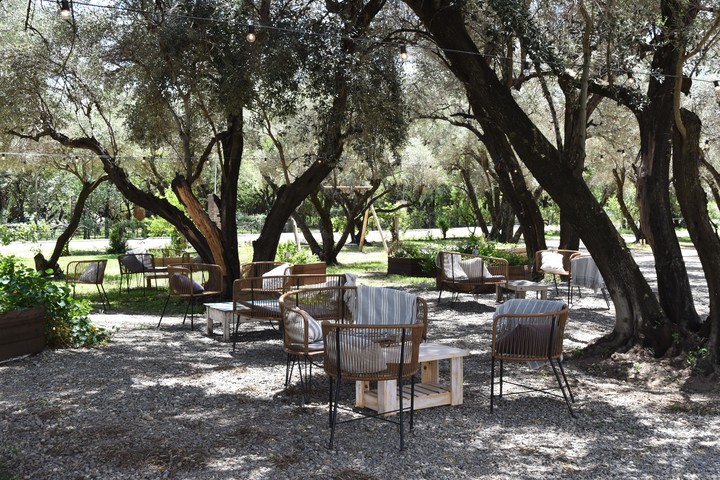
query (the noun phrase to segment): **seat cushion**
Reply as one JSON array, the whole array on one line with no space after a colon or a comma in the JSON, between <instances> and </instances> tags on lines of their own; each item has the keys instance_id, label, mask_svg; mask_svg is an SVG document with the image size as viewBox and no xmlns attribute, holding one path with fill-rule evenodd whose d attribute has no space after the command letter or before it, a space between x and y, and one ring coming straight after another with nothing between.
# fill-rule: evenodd
<instances>
[{"instance_id":1,"label":"seat cushion","mask_svg":"<svg viewBox=\"0 0 720 480\"><path fill-rule=\"evenodd\" d=\"M441 255L443 259L442 263L443 275L450 280L466 280L468 276L463 269L461 265L461 255L445 252Z\"/></svg>"},{"instance_id":2,"label":"seat cushion","mask_svg":"<svg viewBox=\"0 0 720 480\"><path fill-rule=\"evenodd\" d=\"M97 283L99 278L99 263L91 263L85 271L81 274L77 280L78 283Z\"/></svg>"},{"instance_id":3,"label":"seat cushion","mask_svg":"<svg viewBox=\"0 0 720 480\"><path fill-rule=\"evenodd\" d=\"M562 274L567 273L563 264L563 255L559 253L551 252L543 252L541 255L541 264L540 268L543 272L548 273L557 273Z\"/></svg>"},{"instance_id":4,"label":"seat cushion","mask_svg":"<svg viewBox=\"0 0 720 480\"><path fill-rule=\"evenodd\" d=\"M204 287L196 281L185 275L174 273L169 280L170 286L174 292L185 294L189 294L191 293L195 295L200 294L204 292Z\"/></svg>"},{"instance_id":5,"label":"seat cushion","mask_svg":"<svg viewBox=\"0 0 720 480\"><path fill-rule=\"evenodd\" d=\"M262 275L264 279L262 288L267 289L282 288L282 282L278 282L273 278L265 278L268 277L277 277L287 275L290 267L290 263L284 263L276 267L275 267Z\"/></svg>"},{"instance_id":6,"label":"seat cushion","mask_svg":"<svg viewBox=\"0 0 720 480\"><path fill-rule=\"evenodd\" d=\"M287 312L284 322L284 333L291 344L300 345L305 345L304 330L304 326L305 322L304 318L301 314L294 311ZM322 327L318 321L308 314L307 316L308 328L308 344L312 344L322 340Z\"/></svg>"},{"instance_id":7,"label":"seat cushion","mask_svg":"<svg viewBox=\"0 0 720 480\"><path fill-rule=\"evenodd\" d=\"M137 256L132 254L128 254L120 257L119 260L120 262L125 268L128 273L141 273L145 271L145 267L141 261Z\"/></svg>"},{"instance_id":8,"label":"seat cushion","mask_svg":"<svg viewBox=\"0 0 720 480\"><path fill-rule=\"evenodd\" d=\"M470 279L490 278L492 275L489 271L483 258L471 258L461 261L460 265L463 271L467 276Z\"/></svg>"}]
</instances>

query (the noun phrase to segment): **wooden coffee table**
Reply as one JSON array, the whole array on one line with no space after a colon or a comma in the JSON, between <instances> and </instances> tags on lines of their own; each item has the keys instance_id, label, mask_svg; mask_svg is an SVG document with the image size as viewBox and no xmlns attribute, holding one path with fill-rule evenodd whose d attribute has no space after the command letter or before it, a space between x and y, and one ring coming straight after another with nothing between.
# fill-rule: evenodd
<instances>
[{"instance_id":1,"label":"wooden coffee table","mask_svg":"<svg viewBox=\"0 0 720 480\"><path fill-rule=\"evenodd\" d=\"M505 284L496 284L496 299L498 303L503 302L503 290L508 290L514 293L514 298L525 298L527 292L536 292L543 299L547 299L547 292L551 287L551 285L525 280L510 280Z\"/></svg>"},{"instance_id":2,"label":"wooden coffee table","mask_svg":"<svg viewBox=\"0 0 720 480\"><path fill-rule=\"evenodd\" d=\"M438 344L422 343L419 350L419 361L421 365L421 383L415 383L415 393L414 408L419 409L445 405L459 405L463 403L463 358L471 353L464 349ZM370 389L369 382L360 381L356 382L356 407L373 409L379 413L389 412L393 414L398 412L399 406L397 380L377 382L377 389ZM450 378L443 383L439 377L439 364L440 360L450 360ZM405 385L403 389L404 403L404 409L410 410L411 385Z\"/></svg>"}]
</instances>

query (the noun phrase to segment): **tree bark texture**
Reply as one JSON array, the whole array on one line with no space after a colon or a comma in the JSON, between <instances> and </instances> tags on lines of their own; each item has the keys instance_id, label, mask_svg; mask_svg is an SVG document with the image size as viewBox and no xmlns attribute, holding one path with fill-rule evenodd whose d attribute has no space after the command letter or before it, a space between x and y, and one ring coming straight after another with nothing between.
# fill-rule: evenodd
<instances>
[{"instance_id":1,"label":"tree bark texture","mask_svg":"<svg viewBox=\"0 0 720 480\"><path fill-rule=\"evenodd\" d=\"M497 77L478 50L467 32L459 6L450 0L427 1L423 0L405 0L421 20L437 44L442 49L450 69L466 88L475 116L491 119L506 136L521 159L533 175L559 206L572 224L595 259L615 304L616 322L613 332L598 342L612 349L628 348L637 343L653 349L657 355L664 353L672 342L671 332L665 315L625 243L584 182L575 177L572 170L563 162L560 154L516 103L508 89L498 81Z\"/></svg>"},{"instance_id":2,"label":"tree bark texture","mask_svg":"<svg viewBox=\"0 0 720 480\"><path fill-rule=\"evenodd\" d=\"M700 181L700 159L703 154L699 148L701 128L701 121L694 113L683 109L680 114L685 128L685 137L676 128L673 137L673 179L678 201L686 223L688 231L697 251L707 282L710 306L710 314L706 321L710 323L710 334L707 345L709 354L708 363L717 369L720 358L720 337L720 240L714 230L707 208L707 197Z\"/></svg>"},{"instance_id":3,"label":"tree bark texture","mask_svg":"<svg viewBox=\"0 0 720 480\"><path fill-rule=\"evenodd\" d=\"M674 228L669 193L670 182L669 178L674 112L675 75L677 62L680 61L681 49L685 48L682 42L683 35L677 30L683 27L679 5L669 0L662 0L662 12L667 31L668 41L654 51L651 71L670 76L659 82L656 75L649 76L647 94L648 104L636 112L640 134L640 150L641 164L638 172L637 191L637 202L639 207L641 229L653 251L656 268L659 299L663 309L672 323L696 329L700 321L694 306L691 288L681 250Z\"/></svg>"}]
</instances>

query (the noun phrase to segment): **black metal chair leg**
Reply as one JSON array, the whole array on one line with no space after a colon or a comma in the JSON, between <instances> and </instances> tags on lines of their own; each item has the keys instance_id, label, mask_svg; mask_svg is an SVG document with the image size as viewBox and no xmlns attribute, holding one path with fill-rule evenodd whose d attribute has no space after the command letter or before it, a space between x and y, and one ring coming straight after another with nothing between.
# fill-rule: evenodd
<instances>
[{"instance_id":1,"label":"black metal chair leg","mask_svg":"<svg viewBox=\"0 0 720 480\"><path fill-rule=\"evenodd\" d=\"M338 399L340 392L340 385L342 379L338 378L335 383L335 394L334 399L332 404L331 423L331 433L329 447L331 450L333 447L334 435L337 422Z\"/></svg>"},{"instance_id":2,"label":"black metal chair leg","mask_svg":"<svg viewBox=\"0 0 720 480\"><path fill-rule=\"evenodd\" d=\"M490 411L492 414L493 410L494 390L495 365L495 357L491 357L491 385L490 406Z\"/></svg>"},{"instance_id":3,"label":"black metal chair leg","mask_svg":"<svg viewBox=\"0 0 720 480\"><path fill-rule=\"evenodd\" d=\"M162 311L160 319L156 328L157 329L161 328L160 327L161 322L163 318L170 299L170 295L168 295L166 299L166 301Z\"/></svg>"},{"instance_id":4,"label":"black metal chair leg","mask_svg":"<svg viewBox=\"0 0 720 480\"><path fill-rule=\"evenodd\" d=\"M561 391L564 399L572 417L576 418L567 395L565 391L565 387L555 365L551 359L550 363ZM568 394L569 392L569 384L568 386ZM560 363L558 360L558 366Z\"/></svg>"}]
</instances>

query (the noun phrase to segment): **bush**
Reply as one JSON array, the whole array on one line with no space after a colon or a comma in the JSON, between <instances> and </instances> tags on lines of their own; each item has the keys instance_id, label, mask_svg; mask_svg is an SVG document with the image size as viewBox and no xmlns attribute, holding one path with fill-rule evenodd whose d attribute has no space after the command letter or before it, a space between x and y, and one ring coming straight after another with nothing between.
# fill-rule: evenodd
<instances>
[{"instance_id":1,"label":"bush","mask_svg":"<svg viewBox=\"0 0 720 480\"><path fill-rule=\"evenodd\" d=\"M437 245L433 244L421 247L415 244L404 242L395 242L390 246L388 254L389 257L409 258L419 259L424 274L431 275L435 275L435 260L437 253L440 249Z\"/></svg>"},{"instance_id":2,"label":"bush","mask_svg":"<svg viewBox=\"0 0 720 480\"><path fill-rule=\"evenodd\" d=\"M286 262L294 264L302 264L318 262L320 261L318 257L312 253L309 249L299 249L296 243L292 241L287 241L279 244L276 253L276 261L282 262Z\"/></svg>"},{"instance_id":3,"label":"bush","mask_svg":"<svg viewBox=\"0 0 720 480\"><path fill-rule=\"evenodd\" d=\"M84 347L107 343L112 333L106 329L95 327L87 317L90 310L89 304L73 298L68 285L55 283L48 277L27 267L18 264L15 258L0 255L0 314L44 305L47 313L46 340L49 347Z\"/></svg>"}]
</instances>

